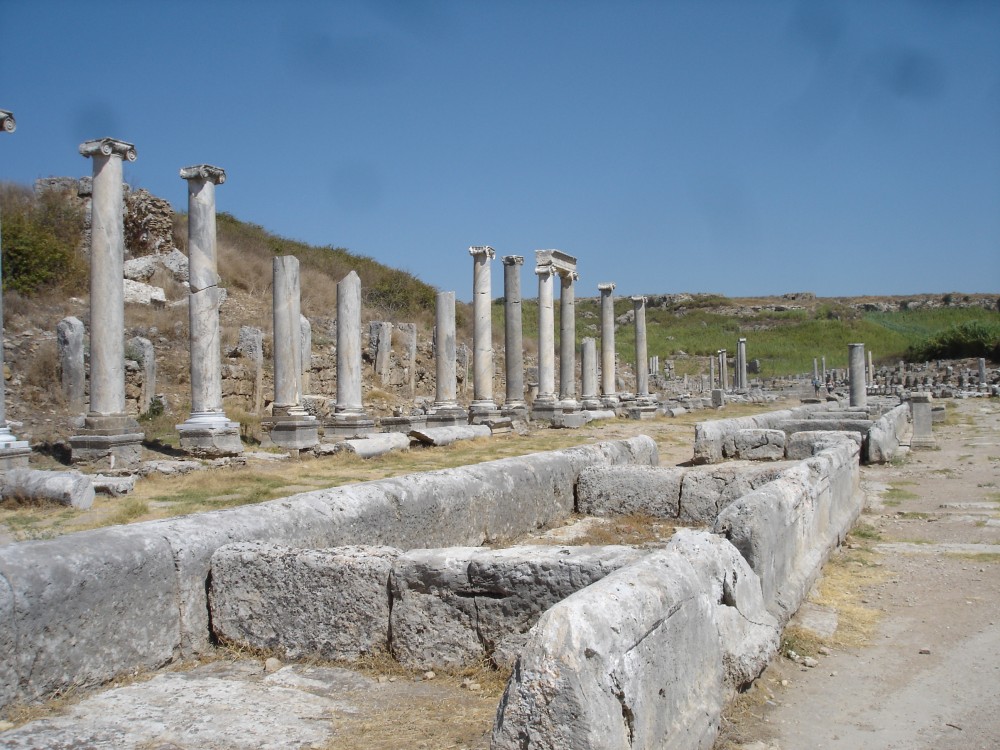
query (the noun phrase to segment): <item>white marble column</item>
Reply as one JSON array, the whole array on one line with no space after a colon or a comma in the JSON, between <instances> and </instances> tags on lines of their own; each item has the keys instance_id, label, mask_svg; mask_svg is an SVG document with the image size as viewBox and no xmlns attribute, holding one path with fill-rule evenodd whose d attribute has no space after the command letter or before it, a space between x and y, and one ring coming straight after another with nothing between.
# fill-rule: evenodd
<instances>
[{"instance_id":1,"label":"white marble column","mask_svg":"<svg viewBox=\"0 0 1000 750\"><path fill-rule=\"evenodd\" d=\"M613 292L615 288L615 284L611 282L597 284L601 297L601 394L605 402L618 401L616 382L615 318Z\"/></svg>"},{"instance_id":2,"label":"white marble column","mask_svg":"<svg viewBox=\"0 0 1000 750\"><path fill-rule=\"evenodd\" d=\"M744 390L748 388L746 352L747 338L738 338L738 361L739 387Z\"/></svg>"},{"instance_id":3,"label":"white marble column","mask_svg":"<svg viewBox=\"0 0 1000 750\"><path fill-rule=\"evenodd\" d=\"M79 148L80 155L93 159L90 273L91 338L90 355L90 406L82 434L71 438L73 463L86 463L101 467L120 468L135 466L141 458L141 441L143 437L136 422L125 413L124 344L124 296L123 273L124 251L123 202L123 161L137 159L133 144L110 138L84 142Z\"/></svg>"},{"instance_id":4,"label":"white marble column","mask_svg":"<svg viewBox=\"0 0 1000 750\"><path fill-rule=\"evenodd\" d=\"M709 356L710 370L710 374L709 389L715 389L716 385L716 373L718 358L718 353L714 356Z\"/></svg>"},{"instance_id":5,"label":"white marble column","mask_svg":"<svg viewBox=\"0 0 1000 750\"><path fill-rule=\"evenodd\" d=\"M818 381L819 378L819 370L818 359L814 357L813 364L813 378Z\"/></svg>"},{"instance_id":6,"label":"white marble column","mask_svg":"<svg viewBox=\"0 0 1000 750\"><path fill-rule=\"evenodd\" d=\"M560 390L559 395L560 407L566 411L574 411L580 407L576 399L577 394L575 376L576 367L575 302L575 281L579 278L576 272L565 272L560 274L561 285L560 300Z\"/></svg>"},{"instance_id":7,"label":"white marble column","mask_svg":"<svg viewBox=\"0 0 1000 750\"><path fill-rule=\"evenodd\" d=\"M273 405L273 415L278 416L301 416L305 414L300 403L300 365L301 359L299 318L300 314L300 280L299 261L293 256L278 256L273 259L273 342L275 399Z\"/></svg>"},{"instance_id":8,"label":"white marble column","mask_svg":"<svg viewBox=\"0 0 1000 750\"><path fill-rule=\"evenodd\" d=\"M589 337L582 340L581 347L581 405L584 410L595 410L600 408L601 403L598 397L597 376L597 352L595 339Z\"/></svg>"},{"instance_id":9,"label":"white marble column","mask_svg":"<svg viewBox=\"0 0 1000 750\"><path fill-rule=\"evenodd\" d=\"M871 350L866 350L867 362L867 382L868 386L874 386L875 382L875 371L873 363L873 356Z\"/></svg>"},{"instance_id":10,"label":"white marble column","mask_svg":"<svg viewBox=\"0 0 1000 750\"><path fill-rule=\"evenodd\" d=\"M361 350L361 283L358 274L352 270L337 284L337 378L335 414L360 414L364 412L362 397Z\"/></svg>"},{"instance_id":11,"label":"white marble column","mask_svg":"<svg viewBox=\"0 0 1000 750\"><path fill-rule=\"evenodd\" d=\"M21 466L27 466L30 452L28 441L19 441L12 433L6 419L5 388L5 382L2 374L4 363L3 340L3 312L2 291L0 291L0 471ZM4 110L0 110L0 133L12 133L16 128L15 120L11 112ZM0 274L2 274L2 261L0 261Z\"/></svg>"},{"instance_id":12,"label":"white marble column","mask_svg":"<svg viewBox=\"0 0 1000 750\"><path fill-rule=\"evenodd\" d=\"M242 454L239 424L228 419L223 411L221 373L221 350L219 336L219 311L220 297L217 267L215 187L225 182L226 174L221 168L203 164L180 169L180 177L188 182L189 319L191 398L191 415L179 426L181 448L196 455L215 456Z\"/></svg>"},{"instance_id":13,"label":"white marble column","mask_svg":"<svg viewBox=\"0 0 1000 750\"><path fill-rule=\"evenodd\" d=\"M535 404L552 404L556 401L555 386L555 371L554 316L553 279L555 272L551 266L537 266L535 272L538 277L538 366L539 391L535 400Z\"/></svg>"},{"instance_id":14,"label":"white marble column","mask_svg":"<svg viewBox=\"0 0 1000 750\"><path fill-rule=\"evenodd\" d=\"M436 338L435 342L436 360L436 396L434 404L435 411L442 409L457 409L456 343L455 322L455 292L438 292L436 310Z\"/></svg>"},{"instance_id":15,"label":"white marble column","mask_svg":"<svg viewBox=\"0 0 1000 750\"><path fill-rule=\"evenodd\" d=\"M857 408L863 408L867 407L866 398L865 367L865 351L863 343L853 343L849 345L849 406Z\"/></svg>"},{"instance_id":16,"label":"white marble column","mask_svg":"<svg viewBox=\"0 0 1000 750\"><path fill-rule=\"evenodd\" d=\"M821 359L822 377L823 382L826 383L828 373L826 363L826 357L822 355Z\"/></svg>"},{"instance_id":17,"label":"white marble column","mask_svg":"<svg viewBox=\"0 0 1000 750\"><path fill-rule=\"evenodd\" d=\"M634 309L635 341L635 353L636 395L638 399L649 398L649 383L647 362L648 358L645 307L646 300L645 296L632 296Z\"/></svg>"},{"instance_id":18,"label":"white marble column","mask_svg":"<svg viewBox=\"0 0 1000 750\"><path fill-rule=\"evenodd\" d=\"M523 412L526 408L524 396L524 362L522 332L522 308L520 274L524 260L523 256L511 255L501 258L504 265L505 334L506 399L504 406L504 413L511 413L519 410Z\"/></svg>"},{"instance_id":19,"label":"white marble column","mask_svg":"<svg viewBox=\"0 0 1000 750\"><path fill-rule=\"evenodd\" d=\"M497 408L493 396L494 364L492 334L492 292L490 263L495 256L494 250L487 246L473 246L468 249L474 261L473 288L473 399L469 410L479 415L496 412Z\"/></svg>"},{"instance_id":20,"label":"white marble column","mask_svg":"<svg viewBox=\"0 0 1000 750\"><path fill-rule=\"evenodd\" d=\"M724 391L728 391L729 387L728 364L727 349L720 349L719 354L720 388Z\"/></svg>"}]
</instances>

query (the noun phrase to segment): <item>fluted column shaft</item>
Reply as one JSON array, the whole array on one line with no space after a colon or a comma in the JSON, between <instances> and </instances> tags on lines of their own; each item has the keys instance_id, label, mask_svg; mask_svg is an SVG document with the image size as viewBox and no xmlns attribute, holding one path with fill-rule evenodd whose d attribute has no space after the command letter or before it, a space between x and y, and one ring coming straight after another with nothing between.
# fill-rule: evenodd
<instances>
[{"instance_id":1,"label":"fluted column shaft","mask_svg":"<svg viewBox=\"0 0 1000 750\"><path fill-rule=\"evenodd\" d=\"M337 284L337 381L335 414L363 414L361 362L361 281L356 272L352 270ZM296 317L296 340L301 338L300 326Z\"/></svg>"},{"instance_id":2,"label":"fluted column shaft","mask_svg":"<svg viewBox=\"0 0 1000 750\"><path fill-rule=\"evenodd\" d=\"M865 351L863 343L849 344L849 403L850 407L863 408L867 406L867 398L865 376Z\"/></svg>"},{"instance_id":3,"label":"fluted column shaft","mask_svg":"<svg viewBox=\"0 0 1000 750\"><path fill-rule=\"evenodd\" d=\"M609 397L617 394L616 382L615 320L613 291L615 287L615 283L603 283L598 285L601 296L601 395Z\"/></svg>"},{"instance_id":4,"label":"fluted column shaft","mask_svg":"<svg viewBox=\"0 0 1000 750\"><path fill-rule=\"evenodd\" d=\"M635 333L636 381L637 397L644 397L649 396L648 357L645 308L646 300L645 296L633 296Z\"/></svg>"},{"instance_id":5,"label":"fluted column shaft","mask_svg":"<svg viewBox=\"0 0 1000 750\"><path fill-rule=\"evenodd\" d=\"M520 270L525 258L521 256L512 255L503 257L504 271L505 334L506 407L524 406L524 363L522 333L522 308Z\"/></svg>"},{"instance_id":6,"label":"fluted column shaft","mask_svg":"<svg viewBox=\"0 0 1000 750\"><path fill-rule=\"evenodd\" d=\"M490 261L496 256L494 250L489 247L469 247L474 263L473 294L473 316L474 320L473 339L473 397L472 408L480 410L492 410L496 408L493 398L493 379L494 371L491 304L492 300L491 271Z\"/></svg>"},{"instance_id":7,"label":"fluted column shaft","mask_svg":"<svg viewBox=\"0 0 1000 750\"><path fill-rule=\"evenodd\" d=\"M300 273L298 259L293 256L280 256L273 259L273 337L275 398L273 409L276 416L295 414L300 408L300 365L301 361L300 336Z\"/></svg>"},{"instance_id":8,"label":"fluted column shaft","mask_svg":"<svg viewBox=\"0 0 1000 750\"><path fill-rule=\"evenodd\" d=\"M436 314L436 407L449 406L457 406L456 347L455 318L455 292L441 292L437 295Z\"/></svg>"},{"instance_id":9,"label":"fluted column shaft","mask_svg":"<svg viewBox=\"0 0 1000 750\"><path fill-rule=\"evenodd\" d=\"M575 273L564 273L560 275L561 282L560 307L560 400L575 404L576 396L575 369L576 362L575 323L575 281L579 276Z\"/></svg>"},{"instance_id":10,"label":"fluted column shaft","mask_svg":"<svg viewBox=\"0 0 1000 750\"><path fill-rule=\"evenodd\" d=\"M536 400L542 402L551 402L555 400L555 381L554 362L555 358L553 292L553 269L549 267L539 267L535 269L538 276L538 367L539 391Z\"/></svg>"}]
</instances>

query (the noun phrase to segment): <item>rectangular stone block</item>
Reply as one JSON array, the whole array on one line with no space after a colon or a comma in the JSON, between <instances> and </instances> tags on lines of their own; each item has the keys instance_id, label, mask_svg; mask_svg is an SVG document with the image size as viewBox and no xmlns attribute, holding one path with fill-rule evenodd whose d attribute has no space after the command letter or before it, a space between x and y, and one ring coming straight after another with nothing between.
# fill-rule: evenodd
<instances>
[{"instance_id":1,"label":"rectangular stone block","mask_svg":"<svg viewBox=\"0 0 1000 750\"><path fill-rule=\"evenodd\" d=\"M579 513L595 516L642 514L660 518L674 518L678 516L681 484L685 473L684 469L663 467L639 466L602 466L585 468L580 474L576 486L576 508Z\"/></svg>"},{"instance_id":2,"label":"rectangular stone block","mask_svg":"<svg viewBox=\"0 0 1000 750\"><path fill-rule=\"evenodd\" d=\"M779 460L784 458L785 448L785 433L780 430L762 429L741 429L729 435L723 443L723 455L727 458L750 460Z\"/></svg>"},{"instance_id":3,"label":"rectangular stone block","mask_svg":"<svg viewBox=\"0 0 1000 750\"><path fill-rule=\"evenodd\" d=\"M221 547L212 557L212 580L209 596L213 631L220 638L265 649L277 649L292 659L311 656L352 661L364 655L385 651L388 646L389 612L388 581L393 562L401 552L391 547L355 546L311 550L289 548L266 543L238 543Z\"/></svg>"},{"instance_id":4,"label":"rectangular stone block","mask_svg":"<svg viewBox=\"0 0 1000 750\"><path fill-rule=\"evenodd\" d=\"M691 469L685 472L678 500L678 521L689 524L713 524L721 511L738 498L776 479L787 468L787 464L762 467L742 465L724 465Z\"/></svg>"}]
</instances>

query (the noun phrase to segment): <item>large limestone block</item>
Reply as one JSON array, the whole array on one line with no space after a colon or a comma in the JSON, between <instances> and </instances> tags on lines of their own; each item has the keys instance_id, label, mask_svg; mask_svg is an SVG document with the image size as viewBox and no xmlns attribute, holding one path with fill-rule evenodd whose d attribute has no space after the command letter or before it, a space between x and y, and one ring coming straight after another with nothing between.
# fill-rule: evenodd
<instances>
[{"instance_id":1,"label":"large limestone block","mask_svg":"<svg viewBox=\"0 0 1000 750\"><path fill-rule=\"evenodd\" d=\"M434 446L446 446L458 441L492 436L492 431L488 425L463 425L448 427L433 427L414 429L409 432L409 436L422 443Z\"/></svg>"},{"instance_id":2,"label":"large limestone block","mask_svg":"<svg viewBox=\"0 0 1000 750\"><path fill-rule=\"evenodd\" d=\"M0 494L5 500L9 499L19 502L27 502L44 501L84 510L88 509L92 506L95 495L94 485L89 477L77 471L42 471L24 468L15 468L3 474Z\"/></svg>"},{"instance_id":3,"label":"large limestone block","mask_svg":"<svg viewBox=\"0 0 1000 750\"><path fill-rule=\"evenodd\" d=\"M862 443L861 434L854 432L824 431L797 432L789 436L786 445L786 457L791 460L801 460L809 458L833 446L839 445L845 439L851 440L860 448Z\"/></svg>"},{"instance_id":4,"label":"large limestone block","mask_svg":"<svg viewBox=\"0 0 1000 750\"><path fill-rule=\"evenodd\" d=\"M498 550L468 547L409 551L400 557L394 566L391 583L392 607L392 654L406 666L422 669L456 667L477 663L487 658L502 666L511 666L535 621L547 608L645 554L622 546L591 547L521 546Z\"/></svg>"},{"instance_id":5,"label":"large limestone block","mask_svg":"<svg viewBox=\"0 0 1000 750\"><path fill-rule=\"evenodd\" d=\"M212 557L212 582L209 598L214 633L221 638L266 649L279 649L289 657L318 656L329 659L355 660L365 654L383 651L387 648L389 621L389 600L387 592L390 570L399 550L389 547L358 546L327 549L296 549L264 543L238 543L220 548Z\"/></svg>"},{"instance_id":6,"label":"large limestone block","mask_svg":"<svg viewBox=\"0 0 1000 750\"><path fill-rule=\"evenodd\" d=\"M140 667L156 668L173 658L179 639L178 594L173 557L164 539L147 528L135 526L102 529L63 536L52 540L17 543L0 548L0 653L13 649L14 659L4 658L0 673L0 705L39 699L73 685L95 685Z\"/></svg>"},{"instance_id":7,"label":"large limestone block","mask_svg":"<svg viewBox=\"0 0 1000 750\"><path fill-rule=\"evenodd\" d=\"M362 458L371 458L380 456L395 450L408 450L410 446L410 439L406 434L395 432L373 434L364 438L344 440L336 444L337 450L356 454Z\"/></svg>"},{"instance_id":8,"label":"large limestone block","mask_svg":"<svg viewBox=\"0 0 1000 750\"><path fill-rule=\"evenodd\" d=\"M909 410L906 404L900 404L875 421L868 433L866 458L869 463L888 463L898 452L900 440L908 429Z\"/></svg>"},{"instance_id":9,"label":"large limestone block","mask_svg":"<svg viewBox=\"0 0 1000 750\"><path fill-rule=\"evenodd\" d=\"M586 515L600 516L642 514L660 518L677 518L681 486L685 469L647 466L635 466L606 466L588 467L580 473L576 488L577 511Z\"/></svg>"},{"instance_id":10,"label":"large limestone block","mask_svg":"<svg viewBox=\"0 0 1000 750\"><path fill-rule=\"evenodd\" d=\"M715 606L714 614L722 648L726 686L732 691L745 687L760 674L777 651L780 641L781 629L776 619L768 612L763 599L760 579L753 571L736 548L729 542L713 534L679 528L668 544L668 549L678 552L691 563Z\"/></svg>"},{"instance_id":11,"label":"large limestone block","mask_svg":"<svg viewBox=\"0 0 1000 750\"><path fill-rule=\"evenodd\" d=\"M712 524L723 509L738 498L780 476L786 465L755 466L722 464L717 466L693 468L684 473L679 497L677 518L683 523L698 524Z\"/></svg>"},{"instance_id":12,"label":"large limestone block","mask_svg":"<svg viewBox=\"0 0 1000 750\"><path fill-rule=\"evenodd\" d=\"M718 729L723 701L723 655L713 618L714 604L691 563L675 551L659 551L602 579L552 607L540 618L521 654L500 704L492 736L492 750L587 750L711 748Z\"/></svg>"},{"instance_id":13,"label":"large limestone block","mask_svg":"<svg viewBox=\"0 0 1000 750\"><path fill-rule=\"evenodd\" d=\"M723 455L727 458L750 460L779 460L784 458L786 437L784 432L779 430L763 429L741 429L727 436L723 444Z\"/></svg>"},{"instance_id":14,"label":"large limestone block","mask_svg":"<svg viewBox=\"0 0 1000 750\"><path fill-rule=\"evenodd\" d=\"M863 436L867 434L872 425L872 420L864 419L827 419L817 415L807 419L796 419L782 420L776 424L775 428L783 431L788 435L803 431L846 431L857 432Z\"/></svg>"}]
</instances>

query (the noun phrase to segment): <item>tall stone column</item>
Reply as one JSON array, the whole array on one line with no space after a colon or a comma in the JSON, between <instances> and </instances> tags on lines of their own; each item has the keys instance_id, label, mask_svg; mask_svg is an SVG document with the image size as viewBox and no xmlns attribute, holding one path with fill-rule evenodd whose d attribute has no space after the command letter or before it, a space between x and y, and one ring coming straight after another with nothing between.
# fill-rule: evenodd
<instances>
[{"instance_id":1,"label":"tall stone column","mask_svg":"<svg viewBox=\"0 0 1000 750\"><path fill-rule=\"evenodd\" d=\"M649 398L647 356L647 342L645 308L646 298L642 296L633 296L635 335L635 350L636 396L640 399Z\"/></svg>"},{"instance_id":2,"label":"tall stone column","mask_svg":"<svg viewBox=\"0 0 1000 750\"><path fill-rule=\"evenodd\" d=\"M813 376L814 380L819 380L819 370L818 359L814 357L813 364Z\"/></svg>"},{"instance_id":3,"label":"tall stone column","mask_svg":"<svg viewBox=\"0 0 1000 750\"><path fill-rule=\"evenodd\" d=\"M826 363L826 357L822 355L821 359L822 375L822 379L824 383L826 382L828 373Z\"/></svg>"},{"instance_id":4,"label":"tall stone column","mask_svg":"<svg viewBox=\"0 0 1000 750\"><path fill-rule=\"evenodd\" d=\"M863 408L867 407L865 375L865 351L863 343L853 343L849 345L849 406L857 408Z\"/></svg>"},{"instance_id":5,"label":"tall stone column","mask_svg":"<svg viewBox=\"0 0 1000 750\"><path fill-rule=\"evenodd\" d=\"M978 358L978 375L980 387L987 385L986 362L985 358ZM0 360L0 365L2 365L2 360ZM0 322L2 322L2 318L0 318Z\"/></svg>"},{"instance_id":6,"label":"tall stone column","mask_svg":"<svg viewBox=\"0 0 1000 750\"><path fill-rule=\"evenodd\" d=\"M613 406L619 402L616 386L616 360L614 303L613 292L616 285L611 282L597 284L601 297L601 394L604 404Z\"/></svg>"},{"instance_id":7,"label":"tall stone column","mask_svg":"<svg viewBox=\"0 0 1000 750\"><path fill-rule=\"evenodd\" d=\"M3 340L3 315L2 292L0 290L0 471L23 466L27 466L30 453L30 447L27 441L18 441L9 428L6 418L5 393L5 383L2 374L4 363ZM0 133L12 133L16 128L15 120L11 112L4 110L0 110Z\"/></svg>"},{"instance_id":8,"label":"tall stone column","mask_svg":"<svg viewBox=\"0 0 1000 750\"><path fill-rule=\"evenodd\" d=\"M573 411L578 409L575 375L576 366L575 283L579 276L574 272L565 272L560 274L561 287L560 301L560 407L565 411Z\"/></svg>"},{"instance_id":9,"label":"tall stone column","mask_svg":"<svg viewBox=\"0 0 1000 750\"><path fill-rule=\"evenodd\" d=\"M473 399L469 408L473 421L499 415L493 395L494 364L492 334L492 301L491 268L490 263L495 256L494 250L487 246L473 246L468 249L474 261L473 286Z\"/></svg>"},{"instance_id":10,"label":"tall stone column","mask_svg":"<svg viewBox=\"0 0 1000 750\"><path fill-rule=\"evenodd\" d=\"M592 411L600 408L601 404L597 390L597 352L595 339L589 337L582 340L581 347L581 405L584 410Z\"/></svg>"},{"instance_id":11,"label":"tall stone column","mask_svg":"<svg viewBox=\"0 0 1000 750\"><path fill-rule=\"evenodd\" d=\"M875 369L874 369L872 352L869 350L866 351L867 359L867 383L869 387L875 385Z\"/></svg>"},{"instance_id":12,"label":"tall stone column","mask_svg":"<svg viewBox=\"0 0 1000 750\"><path fill-rule=\"evenodd\" d=\"M71 437L72 462L90 464L98 468L119 469L135 467L140 463L142 434L136 421L125 413L124 342L124 292L123 277L124 245L123 208L123 160L136 160L136 151L132 144L110 138L84 142L79 148L81 155L93 159L90 272L91 339L90 360L90 408L80 435Z\"/></svg>"},{"instance_id":13,"label":"tall stone column","mask_svg":"<svg viewBox=\"0 0 1000 750\"><path fill-rule=\"evenodd\" d=\"M551 266L538 266L535 271L538 277L538 369L539 391L535 401L536 405L546 404L551 405L556 402L554 369L555 365L553 280L555 272Z\"/></svg>"},{"instance_id":14,"label":"tall stone column","mask_svg":"<svg viewBox=\"0 0 1000 750\"><path fill-rule=\"evenodd\" d=\"M738 363L739 385L740 389L747 389L748 385L746 353L746 338L738 338Z\"/></svg>"},{"instance_id":15,"label":"tall stone column","mask_svg":"<svg viewBox=\"0 0 1000 750\"><path fill-rule=\"evenodd\" d=\"M714 356L709 356L710 370L710 374L709 389L715 389L716 385L716 372L718 360L718 353Z\"/></svg>"},{"instance_id":16,"label":"tall stone column","mask_svg":"<svg viewBox=\"0 0 1000 750\"><path fill-rule=\"evenodd\" d=\"M269 437L276 445L294 451L310 448L318 442L318 430L315 418L302 408L301 399L300 273L298 259L293 256L278 256L273 259L273 325L274 389L273 416Z\"/></svg>"},{"instance_id":17,"label":"tall stone column","mask_svg":"<svg viewBox=\"0 0 1000 750\"><path fill-rule=\"evenodd\" d=\"M337 323L336 336L337 374L336 399L332 421L325 426L325 431L329 434L347 438L368 434L374 431L374 421L365 413L362 398L362 367L361 282L357 273L352 270L337 284Z\"/></svg>"},{"instance_id":18,"label":"tall stone column","mask_svg":"<svg viewBox=\"0 0 1000 750\"><path fill-rule=\"evenodd\" d=\"M457 402L457 356L455 310L455 291L438 292L436 307L435 347L436 369L436 397L431 410L428 415L428 424L437 426L458 424L467 420L467 413Z\"/></svg>"},{"instance_id":19,"label":"tall stone column","mask_svg":"<svg viewBox=\"0 0 1000 750\"><path fill-rule=\"evenodd\" d=\"M723 391L729 391L728 361L727 350L722 348L719 352L720 386Z\"/></svg>"},{"instance_id":20,"label":"tall stone column","mask_svg":"<svg viewBox=\"0 0 1000 750\"><path fill-rule=\"evenodd\" d=\"M522 309L520 271L524 261L523 256L509 255L502 258L504 266L505 334L506 397L503 411L505 415L525 416L527 408L524 396L524 362L522 332Z\"/></svg>"},{"instance_id":21,"label":"tall stone column","mask_svg":"<svg viewBox=\"0 0 1000 750\"><path fill-rule=\"evenodd\" d=\"M220 295L217 265L215 187L225 182L226 174L221 168L203 164L180 169L180 177L188 182L189 315L190 372L191 388L191 415L178 427L181 448L195 455L214 457L241 454L240 426L225 416L222 400L221 355L219 332L219 315Z\"/></svg>"}]
</instances>

